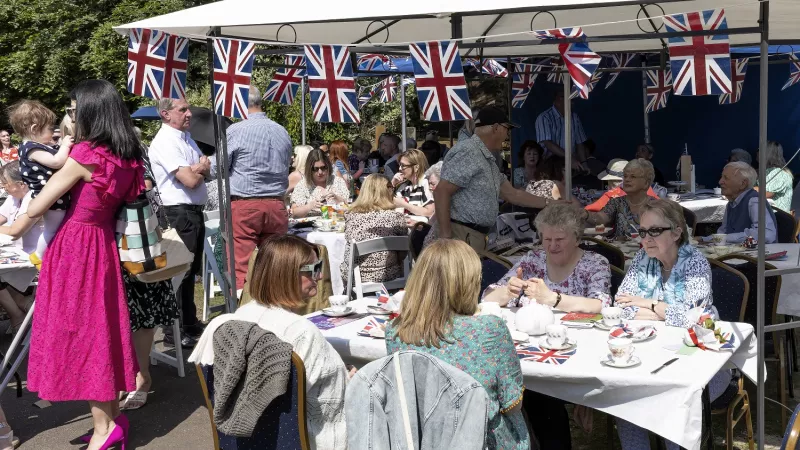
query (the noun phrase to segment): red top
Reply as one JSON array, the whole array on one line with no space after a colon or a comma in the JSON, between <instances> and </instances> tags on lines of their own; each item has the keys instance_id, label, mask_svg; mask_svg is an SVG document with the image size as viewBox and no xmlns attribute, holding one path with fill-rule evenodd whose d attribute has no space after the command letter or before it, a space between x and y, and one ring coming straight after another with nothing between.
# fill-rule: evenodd
<instances>
[{"instance_id":1,"label":"red top","mask_svg":"<svg viewBox=\"0 0 800 450\"><path fill-rule=\"evenodd\" d=\"M625 196L626 194L622 188L623 187L619 186L606 192L596 201L585 207L586 210L592 212L597 212L601 211L604 206L613 198ZM659 198L652 188L648 188L647 195L654 198Z\"/></svg>"}]
</instances>

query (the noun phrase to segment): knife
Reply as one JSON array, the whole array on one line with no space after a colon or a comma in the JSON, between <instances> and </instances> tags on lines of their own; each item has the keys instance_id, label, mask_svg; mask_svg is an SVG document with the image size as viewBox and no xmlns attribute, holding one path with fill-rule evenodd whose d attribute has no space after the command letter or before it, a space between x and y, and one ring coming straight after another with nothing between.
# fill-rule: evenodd
<instances>
[{"instance_id":1,"label":"knife","mask_svg":"<svg viewBox=\"0 0 800 450\"><path fill-rule=\"evenodd\" d=\"M673 363L679 359L680 358L674 358L666 362L651 372L651 374L655 374L667 366Z\"/></svg>"}]
</instances>

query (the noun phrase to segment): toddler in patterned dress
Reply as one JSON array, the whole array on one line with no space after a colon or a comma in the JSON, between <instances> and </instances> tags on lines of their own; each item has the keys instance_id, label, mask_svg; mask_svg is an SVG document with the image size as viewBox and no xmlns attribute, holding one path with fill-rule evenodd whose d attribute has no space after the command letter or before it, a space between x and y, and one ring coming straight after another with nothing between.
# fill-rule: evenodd
<instances>
[{"instance_id":1,"label":"toddler in patterned dress","mask_svg":"<svg viewBox=\"0 0 800 450\"><path fill-rule=\"evenodd\" d=\"M73 141L71 136L64 136L59 147L55 148L41 142L51 142L56 118L55 114L38 101L23 100L13 105L9 110L9 120L16 133L22 136L23 141L18 150L20 162L20 170L23 180L27 185L35 198L57 170L64 166L69 156ZM45 250L58 229L65 216L69 203L69 193L59 198L43 216L43 222L44 228L37 244L36 251L30 255L30 261L40 269Z\"/></svg>"}]
</instances>

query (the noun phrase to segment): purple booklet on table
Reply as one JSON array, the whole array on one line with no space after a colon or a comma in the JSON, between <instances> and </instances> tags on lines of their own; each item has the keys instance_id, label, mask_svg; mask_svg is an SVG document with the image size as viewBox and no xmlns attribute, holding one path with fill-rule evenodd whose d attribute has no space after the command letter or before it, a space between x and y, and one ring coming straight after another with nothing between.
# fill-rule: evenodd
<instances>
[{"instance_id":1,"label":"purple booklet on table","mask_svg":"<svg viewBox=\"0 0 800 450\"><path fill-rule=\"evenodd\" d=\"M311 322L321 330L327 330L353 322L369 315L367 314L354 314L342 317L329 317L322 314L308 318Z\"/></svg>"}]
</instances>

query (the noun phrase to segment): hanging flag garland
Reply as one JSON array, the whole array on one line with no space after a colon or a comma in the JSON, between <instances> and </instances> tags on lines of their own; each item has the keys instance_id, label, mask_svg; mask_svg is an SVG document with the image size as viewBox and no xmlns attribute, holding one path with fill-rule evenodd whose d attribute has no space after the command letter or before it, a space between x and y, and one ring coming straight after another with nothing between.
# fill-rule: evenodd
<instances>
[{"instance_id":1,"label":"hanging flag garland","mask_svg":"<svg viewBox=\"0 0 800 450\"><path fill-rule=\"evenodd\" d=\"M462 66L457 44L451 41L433 41L410 44L409 48L414 69L417 94L424 120L431 121L443 121L466 120L472 117L470 104Z\"/></svg>"},{"instance_id":2,"label":"hanging flag garland","mask_svg":"<svg viewBox=\"0 0 800 450\"><path fill-rule=\"evenodd\" d=\"M589 98L588 94L594 90L597 84L600 80L602 78L603 72L595 72L587 84L585 89L579 89L574 83L572 86L570 98L571 99L578 97L585 100Z\"/></svg>"},{"instance_id":3,"label":"hanging flag garland","mask_svg":"<svg viewBox=\"0 0 800 450\"><path fill-rule=\"evenodd\" d=\"M286 55L284 64L288 66L296 66L294 67L286 67L278 69L271 80L263 97L263 99L287 105L292 105L301 85L302 79L305 74L305 69L297 66L303 66L305 63L303 56Z\"/></svg>"},{"instance_id":4,"label":"hanging flag garland","mask_svg":"<svg viewBox=\"0 0 800 450\"><path fill-rule=\"evenodd\" d=\"M358 57L358 69L361 71L371 71L381 67L385 70L396 70L396 67L392 61L391 58L386 55L376 54L363 54Z\"/></svg>"},{"instance_id":5,"label":"hanging flag garland","mask_svg":"<svg viewBox=\"0 0 800 450\"><path fill-rule=\"evenodd\" d=\"M214 61L213 83L214 110L219 115L243 119L247 119L248 96L254 58L255 43L251 42L232 39L214 39L213 44Z\"/></svg>"},{"instance_id":6,"label":"hanging flag garland","mask_svg":"<svg viewBox=\"0 0 800 450\"><path fill-rule=\"evenodd\" d=\"M666 107L669 93L672 88L672 75L670 69L668 68L664 70L652 70L646 71L647 81L646 93L647 99L647 105L644 112L649 113Z\"/></svg>"},{"instance_id":7,"label":"hanging flag garland","mask_svg":"<svg viewBox=\"0 0 800 450\"><path fill-rule=\"evenodd\" d=\"M512 108L521 108L524 104L534 84L537 74L533 72L537 66L530 64L514 63L514 71L512 75Z\"/></svg>"},{"instance_id":8,"label":"hanging flag garland","mask_svg":"<svg viewBox=\"0 0 800 450\"><path fill-rule=\"evenodd\" d=\"M186 79L186 73L188 62L188 40L155 30L137 28L131 30L128 41L128 69L127 90L133 94L158 100L162 98L185 99Z\"/></svg>"},{"instance_id":9,"label":"hanging flag garland","mask_svg":"<svg viewBox=\"0 0 800 450\"><path fill-rule=\"evenodd\" d=\"M742 89L746 73L749 58L732 59L732 81L731 85L732 91L730 94L723 94L719 96L719 104L730 104L738 102L741 97Z\"/></svg>"},{"instance_id":10,"label":"hanging flag garland","mask_svg":"<svg viewBox=\"0 0 800 450\"><path fill-rule=\"evenodd\" d=\"M388 103L393 101L396 93L397 85L396 76L389 76L379 83L379 101L383 103Z\"/></svg>"},{"instance_id":11,"label":"hanging flag garland","mask_svg":"<svg viewBox=\"0 0 800 450\"><path fill-rule=\"evenodd\" d=\"M798 59L797 53L789 55L790 69L790 77L782 88L784 90L800 82L800 59Z\"/></svg>"},{"instance_id":12,"label":"hanging flag garland","mask_svg":"<svg viewBox=\"0 0 800 450\"><path fill-rule=\"evenodd\" d=\"M558 44L559 52L574 84L588 96L588 89L587 85L601 62L601 57L592 51L584 40L578 42L562 43ZM540 39L554 39L585 38L585 35L580 27L562 28L548 30L534 31L533 34ZM555 79L561 77L556 77L553 73Z\"/></svg>"},{"instance_id":13,"label":"hanging flag garland","mask_svg":"<svg viewBox=\"0 0 800 450\"><path fill-rule=\"evenodd\" d=\"M611 54L611 68L620 68L629 67L635 58L637 54L627 53L620 53L616 54ZM613 84L621 72L611 72L605 87L606 90Z\"/></svg>"},{"instance_id":14,"label":"hanging flag garland","mask_svg":"<svg viewBox=\"0 0 800 450\"><path fill-rule=\"evenodd\" d=\"M717 35L670 37L668 43L671 70L674 78L675 95L718 95L731 93L731 67L729 37L726 33ZM666 27L666 31L671 33L678 32L726 30L727 26L724 9L716 9L663 16L663 22Z\"/></svg>"},{"instance_id":15,"label":"hanging flag garland","mask_svg":"<svg viewBox=\"0 0 800 450\"><path fill-rule=\"evenodd\" d=\"M355 87L355 82L348 49L344 46L320 45L305 45L306 66L314 119L319 122L350 123L360 123L360 118Z\"/></svg>"}]
</instances>

